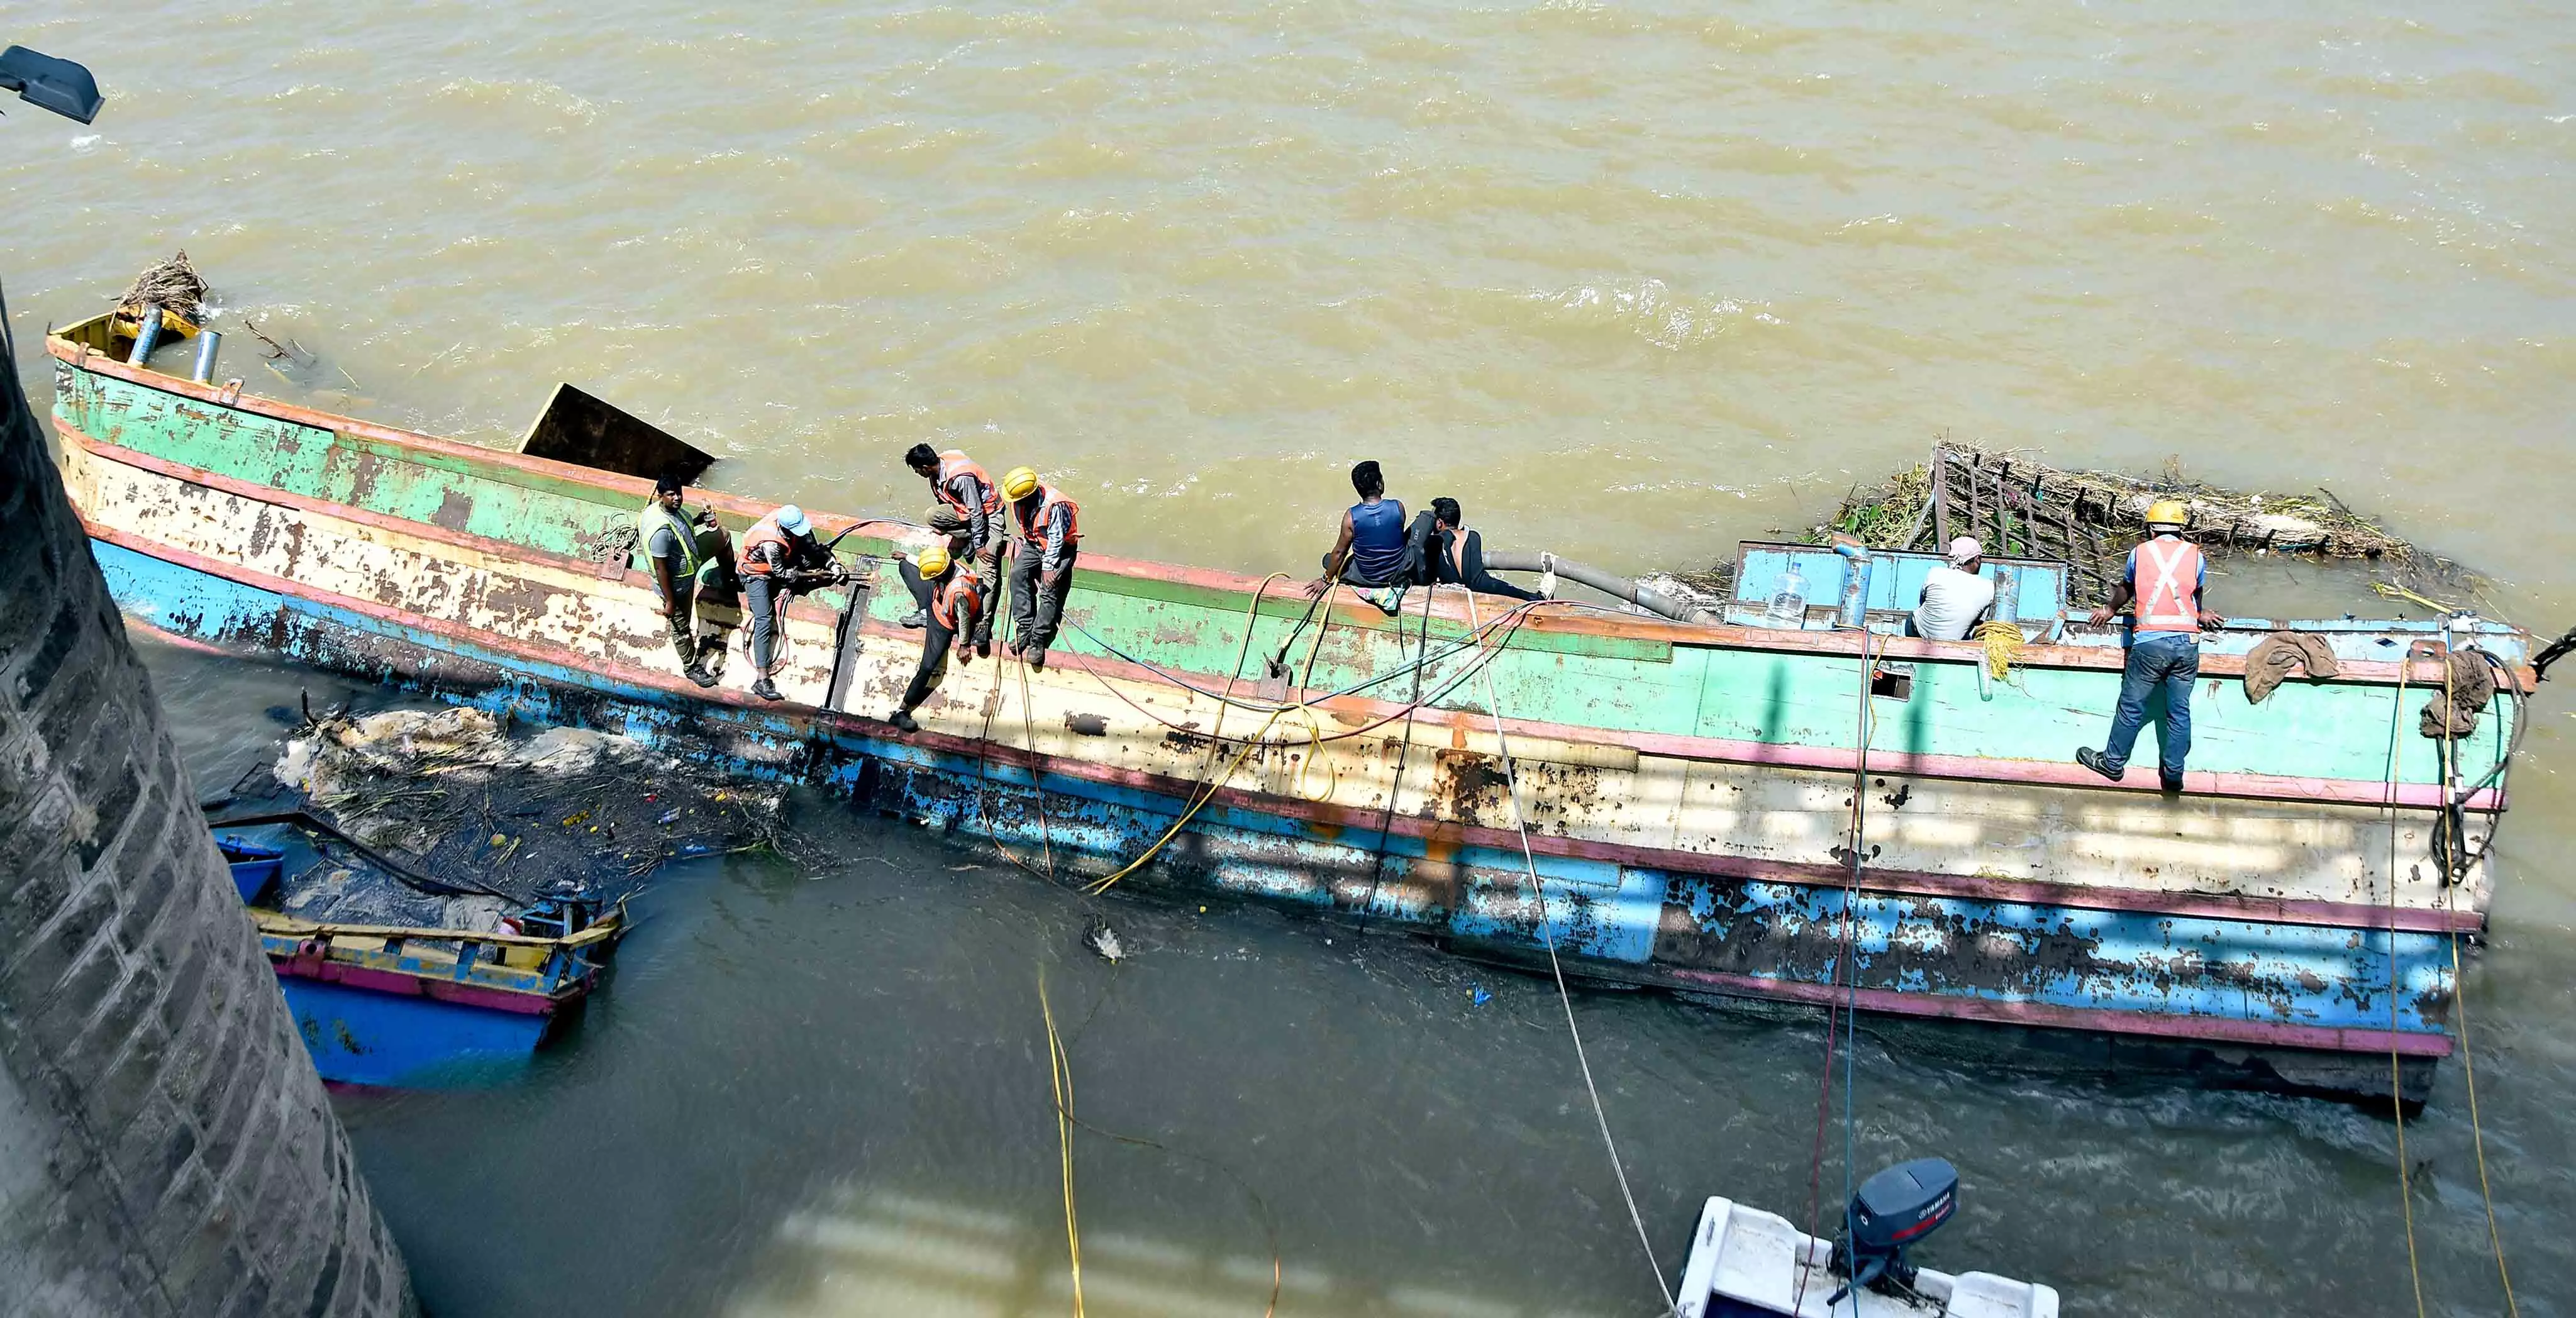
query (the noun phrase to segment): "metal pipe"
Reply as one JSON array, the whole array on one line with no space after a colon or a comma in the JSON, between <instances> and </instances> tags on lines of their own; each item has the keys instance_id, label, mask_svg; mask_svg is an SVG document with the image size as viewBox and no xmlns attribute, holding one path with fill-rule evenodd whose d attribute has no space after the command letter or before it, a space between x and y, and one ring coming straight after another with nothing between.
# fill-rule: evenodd
<instances>
[{"instance_id":1,"label":"metal pipe","mask_svg":"<svg viewBox=\"0 0 2576 1318\"><path fill-rule=\"evenodd\" d=\"M222 334L211 330L201 330L198 337L199 341L191 378L197 383L211 383L217 362Z\"/></svg>"},{"instance_id":2,"label":"metal pipe","mask_svg":"<svg viewBox=\"0 0 2576 1318\"><path fill-rule=\"evenodd\" d=\"M148 364L148 359L158 341L162 328L162 313L158 303L145 303L138 319L137 335L127 363L140 366Z\"/></svg>"},{"instance_id":3,"label":"metal pipe","mask_svg":"<svg viewBox=\"0 0 2576 1318\"><path fill-rule=\"evenodd\" d=\"M1700 609L1627 579L1544 552L1487 551L1483 554L1483 563L1489 570L1527 572L1553 571L1558 575L1626 601L1665 618L1685 622L1699 621Z\"/></svg>"}]
</instances>

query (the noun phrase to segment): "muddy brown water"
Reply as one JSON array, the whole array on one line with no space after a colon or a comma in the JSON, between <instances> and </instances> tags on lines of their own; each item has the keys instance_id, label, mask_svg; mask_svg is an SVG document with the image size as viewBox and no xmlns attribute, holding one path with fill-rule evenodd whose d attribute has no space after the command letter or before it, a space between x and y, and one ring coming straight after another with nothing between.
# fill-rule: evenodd
<instances>
[{"instance_id":1,"label":"muddy brown water","mask_svg":"<svg viewBox=\"0 0 2576 1318\"><path fill-rule=\"evenodd\" d=\"M2239 487L2333 492L2497 578L2496 607L2535 628L2576 622L2569 165L2576 162L2576 20L2562 7L2474 0L2438 7L1528 3L919 5L348 6L13 5L0 37L90 62L111 98L94 128L16 110L0 123L1 261L32 393L42 326L90 315L148 260L184 245L217 283L228 374L295 401L505 444L567 378L725 454L722 485L829 509L906 512L922 500L894 454L919 439L1044 468L1080 497L1096 548L1261 572L1312 563L1360 456L1383 459L1399 497L1457 496L1496 545L1551 548L1622 570L1710 562L1953 436L2078 466L2188 469ZM513 1087L341 1100L372 1183L437 1314L1040 1314L1067 1307L1037 971L1086 1024L1073 1048L1084 1113L1223 1165L1087 1138L1078 1173L1093 1312L1257 1314L1269 1283L1268 1206L1286 1271L1281 1313L1643 1315L1656 1307L1544 984L1255 908L1112 904L1135 957L1115 973L1074 946L1088 909L981 854L812 800L798 817L831 866L737 860L670 875L582 1029ZM2029 1076L1879 1033L1861 1041L1859 1162L1942 1152L1968 1175L1966 1209L1928 1258L2051 1281L2079 1314L2412 1313L2392 1126L2340 1106ZM2552 692L2517 780L2492 941L2468 977L2489 1175L2524 1314L2576 1312L2570 1146L2576 964L2576 722ZM1585 994L1576 1005L1666 1269L1707 1193L1803 1212L1822 1031L1661 997ZM2428 1312L2502 1312L2458 1066L2406 1134ZM154 652L203 782L231 781L310 674ZM2357 583L2291 572L2243 590L2341 612ZM243 316L314 360L263 363Z\"/></svg>"}]
</instances>

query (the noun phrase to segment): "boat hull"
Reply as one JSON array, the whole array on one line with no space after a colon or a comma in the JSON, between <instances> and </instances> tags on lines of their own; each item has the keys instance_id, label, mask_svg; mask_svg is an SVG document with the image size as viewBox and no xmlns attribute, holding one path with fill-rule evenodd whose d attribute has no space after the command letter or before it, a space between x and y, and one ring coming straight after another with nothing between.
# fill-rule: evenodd
<instances>
[{"instance_id":1,"label":"boat hull","mask_svg":"<svg viewBox=\"0 0 2576 1318\"><path fill-rule=\"evenodd\" d=\"M419 993L301 977L279 968L279 982L309 1054L323 1079L336 1084L382 1087L454 1086L507 1080L522 1071L548 1033L554 1016L441 999Z\"/></svg>"},{"instance_id":2,"label":"boat hull","mask_svg":"<svg viewBox=\"0 0 2576 1318\"><path fill-rule=\"evenodd\" d=\"M2225 1085L2386 1098L2391 1044L2403 1059L2402 1102L2417 1103L2449 1041L2440 1031L2449 973L2447 934L2403 930L2394 935L2399 1031L2388 1032L2389 933L2336 926L1869 891L1697 871L1540 837L1532 856L1547 893L1546 924L1574 974L1591 979L1812 1006L1849 1000L1875 1014L2008 1027L2016 1057L2184 1073ZM990 840L1033 869L1052 860L1063 878L1099 874L1145 849L1189 807L1191 786L1132 774L1105 781L988 745L976 753L873 734L873 722L814 710L703 701L570 662L549 664L464 644L403 620L265 588L102 538L92 548L120 605L135 623L189 641L258 652L532 718L717 747L728 771L821 782L888 814ZM1228 793L1209 803L1133 884L1249 897L1431 935L1459 950L1524 964L1543 951L1540 908L1509 834L1427 836ZM325 1068L326 1077L382 1085L405 1065L355 1052ZM544 1030L492 1021L490 1056L525 1055ZM2228 983L2174 972L2186 964L2242 961L2250 971ZM2244 1011L2248 993L2269 994L2268 1021ZM1840 977L1847 917L1856 985ZM449 1016L451 1003L384 1009Z\"/></svg>"}]
</instances>

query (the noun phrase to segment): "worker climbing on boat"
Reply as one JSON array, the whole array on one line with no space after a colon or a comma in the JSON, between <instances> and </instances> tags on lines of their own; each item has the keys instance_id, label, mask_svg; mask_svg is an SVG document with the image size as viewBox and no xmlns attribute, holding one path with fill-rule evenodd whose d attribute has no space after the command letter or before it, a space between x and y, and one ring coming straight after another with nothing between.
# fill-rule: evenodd
<instances>
[{"instance_id":1,"label":"worker climbing on boat","mask_svg":"<svg viewBox=\"0 0 2576 1318\"><path fill-rule=\"evenodd\" d=\"M810 522L797 505L783 505L753 525L744 537L737 566L750 616L750 640L756 679L750 691L762 699L775 702L784 698L772 683L773 653L784 634L785 608L793 593L842 580L843 574L828 548L815 540Z\"/></svg>"},{"instance_id":2,"label":"worker climbing on boat","mask_svg":"<svg viewBox=\"0 0 2576 1318\"><path fill-rule=\"evenodd\" d=\"M1402 503L1385 497L1385 485L1379 462L1366 459L1353 467L1350 479L1361 501L1345 511L1333 548L1322 559L1323 572L1306 590L1310 597L1322 596L1337 580L1360 588L1360 595L1390 615L1397 612L1403 593L1408 521Z\"/></svg>"},{"instance_id":3,"label":"worker climbing on boat","mask_svg":"<svg viewBox=\"0 0 2576 1318\"><path fill-rule=\"evenodd\" d=\"M701 509L693 518L685 511L683 482L667 475L657 481L653 497L637 513L638 542L644 548L660 597L672 644L687 677L701 687L714 687L718 679L706 667L713 638L703 646L696 632L695 606L700 595L738 594L738 587L732 579L732 556L728 538L710 510Z\"/></svg>"},{"instance_id":4,"label":"worker climbing on boat","mask_svg":"<svg viewBox=\"0 0 2576 1318\"><path fill-rule=\"evenodd\" d=\"M2166 702L2161 749L2161 785L2166 792L2180 792L2190 742L2192 685L2198 673L2198 632L2225 625L2225 619L2205 609L2206 556L2181 535L2190 515L2183 501L2167 499L2154 502L2146 516L2149 538L2131 549L2121 581L2114 585L2109 602L2091 613L2094 625L2107 624L2120 609L2134 605L2133 631L2108 744L2100 752L2086 746L2075 753L2078 763L2115 782L2121 778L2146 716L2146 701L2160 689Z\"/></svg>"},{"instance_id":5,"label":"worker climbing on boat","mask_svg":"<svg viewBox=\"0 0 2576 1318\"><path fill-rule=\"evenodd\" d=\"M927 443L916 443L904 454L907 466L930 483L935 501L924 517L930 528L949 537L949 553L978 578L983 598L988 600L999 594L999 564L1003 535L1001 493L987 471L960 450L935 451ZM984 615L969 641L984 658L991 655L991 618ZM928 617L926 609L903 618L903 627L925 627Z\"/></svg>"},{"instance_id":6,"label":"worker climbing on boat","mask_svg":"<svg viewBox=\"0 0 2576 1318\"><path fill-rule=\"evenodd\" d=\"M1918 597L1918 606L1907 618L1907 635L1947 642L1965 640L1979 623L1991 617L1995 596L1995 583L1982 575L1982 546L1974 537L1958 536L1947 547L1944 564L1929 569Z\"/></svg>"},{"instance_id":7,"label":"worker climbing on boat","mask_svg":"<svg viewBox=\"0 0 2576 1318\"><path fill-rule=\"evenodd\" d=\"M1034 669L1044 670L1046 651L1057 633L1081 538L1078 504L1038 478L1034 470L1023 465L1006 473L1002 481L1015 557L1010 582L1012 617L1011 653L1024 659Z\"/></svg>"},{"instance_id":8,"label":"worker climbing on boat","mask_svg":"<svg viewBox=\"0 0 2576 1318\"><path fill-rule=\"evenodd\" d=\"M979 577L958 567L945 547L935 544L908 560L899 560L899 573L925 619L924 636L919 662L898 709L888 720L905 733L919 730L911 712L924 702L937 682L953 647L960 664L971 664L974 657L971 647L956 643L984 623L988 600Z\"/></svg>"}]
</instances>

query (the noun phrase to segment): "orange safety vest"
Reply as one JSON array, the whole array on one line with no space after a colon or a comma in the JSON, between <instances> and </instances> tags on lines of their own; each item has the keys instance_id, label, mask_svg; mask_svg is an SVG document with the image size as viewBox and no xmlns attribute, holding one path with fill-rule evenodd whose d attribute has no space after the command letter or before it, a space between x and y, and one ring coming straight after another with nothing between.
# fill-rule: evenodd
<instances>
[{"instance_id":1,"label":"orange safety vest","mask_svg":"<svg viewBox=\"0 0 2576 1318\"><path fill-rule=\"evenodd\" d=\"M1040 485L1040 498L1036 507L1023 515L1021 503L1014 501L1011 510L1022 538L1034 545L1042 544L1040 529L1055 508L1060 506L1068 510L1067 543L1077 543L1081 537L1079 525L1079 505L1075 500L1065 497L1051 487Z\"/></svg>"},{"instance_id":2,"label":"orange safety vest","mask_svg":"<svg viewBox=\"0 0 2576 1318\"><path fill-rule=\"evenodd\" d=\"M772 565L756 561L753 556L753 549L765 544L777 544L789 552L781 558L792 557L793 539L779 526L775 512L759 520L747 531L738 551L737 571L744 576L769 576L774 570Z\"/></svg>"},{"instance_id":3,"label":"orange safety vest","mask_svg":"<svg viewBox=\"0 0 2576 1318\"><path fill-rule=\"evenodd\" d=\"M938 473L934 481L934 492L937 498L948 504L962 516L967 516L971 511L949 491L949 484L956 475L963 473L974 475L984 489L983 510L987 517L1001 511L1000 490L987 471L960 450L948 450L940 454Z\"/></svg>"},{"instance_id":4,"label":"orange safety vest","mask_svg":"<svg viewBox=\"0 0 2576 1318\"><path fill-rule=\"evenodd\" d=\"M939 625L952 633L959 632L957 606L961 598L971 605L980 616L982 605L980 579L960 567L951 569L950 580L933 591L932 613Z\"/></svg>"},{"instance_id":5,"label":"orange safety vest","mask_svg":"<svg viewBox=\"0 0 2576 1318\"><path fill-rule=\"evenodd\" d=\"M2181 539L2156 539L2143 542L2132 552L2136 573L2135 631L2198 632L2198 592L2204 556L2197 546Z\"/></svg>"}]
</instances>

